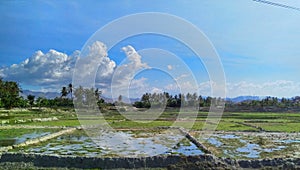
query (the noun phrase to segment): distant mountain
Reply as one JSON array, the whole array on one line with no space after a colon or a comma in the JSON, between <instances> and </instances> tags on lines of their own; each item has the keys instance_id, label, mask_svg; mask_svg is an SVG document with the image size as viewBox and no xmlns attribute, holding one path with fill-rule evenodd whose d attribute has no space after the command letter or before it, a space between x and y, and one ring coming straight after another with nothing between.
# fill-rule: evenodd
<instances>
[{"instance_id":1,"label":"distant mountain","mask_svg":"<svg viewBox=\"0 0 300 170\"><path fill-rule=\"evenodd\" d=\"M260 100L266 97L258 96L237 96L239 97L231 98L226 98L227 101L232 101L233 103L237 103L248 100Z\"/></svg>"},{"instance_id":2,"label":"distant mountain","mask_svg":"<svg viewBox=\"0 0 300 170\"><path fill-rule=\"evenodd\" d=\"M128 103L131 103L132 104L138 101L140 101L140 98L128 98L123 96L122 98L122 102L130 104ZM109 103L113 103L114 102L119 100L116 98L114 99L103 96L102 97L105 101Z\"/></svg>"},{"instance_id":3,"label":"distant mountain","mask_svg":"<svg viewBox=\"0 0 300 170\"><path fill-rule=\"evenodd\" d=\"M23 92L21 94L22 97L27 98L28 95L32 95L36 97L34 98L43 97L49 99L53 99L57 97L60 97L61 95L60 93L56 92L42 92L27 90L23 90Z\"/></svg>"}]
</instances>

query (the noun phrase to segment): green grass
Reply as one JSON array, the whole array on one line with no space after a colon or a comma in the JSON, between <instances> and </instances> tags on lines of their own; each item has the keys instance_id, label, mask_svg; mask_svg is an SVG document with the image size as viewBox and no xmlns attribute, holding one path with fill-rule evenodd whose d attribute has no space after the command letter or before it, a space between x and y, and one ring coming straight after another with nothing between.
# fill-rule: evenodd
<instances>
[{"instance_id":1,"label":"green grass","mask_svg":"<svg viewBox=\"0 0 300 170\"><path fill-rule=\"evenodd\" d=\"M137 129L148 128L152 128L164 126L167 127L174 126L174 122L177 118L179 111L178 109L171 109L169 108L159 116L159 118L153 121L147 121L150 123L145 123L137 122L126 119L126 117L116 111L103 111L102 114L104 119L94 115L88 115L85 117L81 117L79 122L74 111L70 110L69 111L53 110L48 109L43 111L35 110L20 110L8 111L0 110L0 124L2 120L9 120L11 125L16 125L15 120L30 120L37 118L57 117L59 121L37 122L32 122L28 121L25 123L20 122L16 124L19 125L53 126L78 126L82 124L86 125L99 124L106 122L113 128L133 128ZM256 126L268 131L285 132L300 132L300 113L223 113L221 120L217 126L216 130L223 131L258 131L259 129L250 126ZM181 114L191 120L195 120L193 127L194 130L202 130L206 121L208 114L207 112L199 112L196 118L192 112L184 110ZM184 120L176 124L184 127L190 128L192 121ZM218 120L218 117L212 117L211 120ZM125 112L129 115L135 113ZM139 113L143 115L143 112Z\"/></svg>"},{"instance_id":2,"label":"green grass","mask_svg":"<svg viewBox=\"0 0 300 170\"><path fill-rule=\"evenodd\" d=\"M300 113L267 113L269 112L263 113L259 112L257 113L225 113L223 114L223 118L240 119L273 119L278 119L295 118L300 119Z\"/></svg>"},{"instance_id":3,"label":"green grass","mask_svg":"<svg viewBox=\"0 0 300 170\"><path fill-rule=\"evenodd\" d=\"M154 121L147 123L143 123L131 121L125 120L127 121L123 121L115 122L111 121L110 124L113 128L138 128L136 129L143 128L150 128L166 126L167 127L171 126L173 122L171 121Z\"/></svg>"},{"instance_id":4,"label":"green grass","mask_svg":"<svg viewBox=\"0 0 300 170\"><path fill-rule=\"evenodd\" d=\"M62 120L54 121L38 122L34 122L26 123L26 125L42 126L67 126L65 127L79 126L80 124L80 122L76 119L72 120Z\"/></svg>"},{"instance_id":5,"label":"green grass","mask_svg":"<svg viewBox=\"0 0 300 170\"><path fill-rule=\"evenodd\" d=\"M289 122L285 123L278 123L274 122L276 123L253 123L251 124L262 128L267 131L282 132L300 132L300 123L293 123Z\"/></svg>"},{"instance_id":6,"label":"green grass","mask_svg":"<svg viewBox=\"0 0 300 170\"><path fill-rule=\"evenodd\" d=\"M42 132L53 132L58 130L54 129L28 129L22 128L19 128L15 129L1 129L0 132L0 139L15 138L17 138L23 135L32 133L37 132L37 133Z\"/></svg>"},{"instance_id":7,"label":"green grass","mask_svg":"<svg viewBox=\"0 0 300 170\"><path fill-rule=\"evenodd\" d=\"M258 129L248 126L247 126L240 124L232 122L224 121L220 121L220 122L217 127L217 130L220 131L258 131Z\"/></svg>"},{"instance_id":8,"label":"green grass","mask_svg":"<svg viewBox=\"0 0 300 170\"><path fill-rule=\"evenodd\" d=\"M25 134L31 133L35 130L31 129L1 129L0 132L0 139L11 138L13 138L21 136Z\"/></svg>"}]
</instances>

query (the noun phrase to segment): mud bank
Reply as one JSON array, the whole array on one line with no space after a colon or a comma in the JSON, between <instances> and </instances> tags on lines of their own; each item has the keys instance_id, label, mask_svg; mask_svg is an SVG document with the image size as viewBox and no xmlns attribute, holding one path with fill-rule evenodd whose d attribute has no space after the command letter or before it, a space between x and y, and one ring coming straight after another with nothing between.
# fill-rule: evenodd
<instances>
[{"instance_id":1,"label":"mud bank","mask_svg":"<svg viewBox=\"0 0 300 170\"><path fill-rule=\"evenodd\" d=\"M201 143L196 140L198 139L196 139L188 132L182 128L178 128L179 131L180 129L180 131L188 140L194 144L201 150L205 153L208 154L212 154L208 149L207 147L206 147Z\"/></svg>"},{"instance_id":2,"label":"mud bank","mask_svg":"<svg viewBox=\"0 0 300 170\"><path fill-rule=\"evenodd\" d=\"M123 168L127 169L138 168L163 168L181 166L185 166L196 165L200 167L208 167L213 168L215 167L227 169L238 169L245 168L258 169L268 167L280 168L279 167L291 169L300 167L300 158L290 159L279 158L275 159L251 160L242 160L224 159L215 157L211 155L187 156L157 156L151 157L129 158L106 158L86 157L64 156L45 155L35 154L9 153L3 153L0 158L0 163L9 162L19 162L32 163L38 167L53 167L76 168L97 168L110 169Z\"/></svg>"}]
</instances>

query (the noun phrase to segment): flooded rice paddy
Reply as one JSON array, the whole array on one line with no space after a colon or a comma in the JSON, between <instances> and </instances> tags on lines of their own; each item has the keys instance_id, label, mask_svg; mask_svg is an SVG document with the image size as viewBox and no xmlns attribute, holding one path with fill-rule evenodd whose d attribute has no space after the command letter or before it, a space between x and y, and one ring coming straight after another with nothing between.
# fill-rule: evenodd
<instances>
[{"instance_id":1,"label":"flooded rice paddy","mask_svg":"<svg viewBox=\"0 0 300 170\"><path fill-rule=\"evenodd\" d=\"M126 130L128 131L103 132L101 136L89 136L82 130L76 130L75 132L63 135L41 143L11 150L12 152L35 153L51 155L69 155L76 156L99 157L136 157L162 155L183 155L187 156L194 155L200 155L205 154L191 142L179 133L170 131L159 132L134 131ZM201 138L200 132L194 131L190 133L199 141L203 141L203 145L207 147L213 154L219 157L224 157L238 159L257 159L264 158L287 157L300 157L300 137L298 133L268 133L246 132L216 132L209 137L203 140ZM0 138L0 147L8 146L21 143L31 139L37 138L51 134L54 130L31 130L33 131L13 137Z\"/></svg>"},{"instance_id":2,"label":"flooded rice paddy","mask_svg":"<svg viewBox=\"0 0 300 170\"><path fill-rule=\"evenodd\" d=\"M300 157L300 134L296 133L274 133L240 132L236 132L232 133L228 132L224 132L220 133L216 133L210 136L203 144L208 147L216 156L223 157L239 159L257 159L264 158L287 157L292 157L296 158ZM198 135L198 140L200 137ZM194 134L197 136L197 133Z\"/></svg>"},{"instance_id":3,"label":"flooded rice paddy","mask_svg":"<svg viewBox=\"0 0 300 170\"><path fill-rule=\"evenodd\" d=\"M159 135L153 135L153 133L130 131L121 131L112 133L103 133L103 135L94 137L86 135L83 130L79 130L74 133L70 134L66 134L42 143L38 145L19 148L18 149L19 152L31 153L36 153L52 155L72 155L76 156L99 157L113 157L111 156L120 157L134 157L162 155L168 154L169 155L199 155L204 153L200 150L192 143L177 133L171 134L169 133L170 137L166 140L163 138L167 135L163 133L159 133ZM174 145L174 141L181 141Z\"/></svg>"}]
</instances>

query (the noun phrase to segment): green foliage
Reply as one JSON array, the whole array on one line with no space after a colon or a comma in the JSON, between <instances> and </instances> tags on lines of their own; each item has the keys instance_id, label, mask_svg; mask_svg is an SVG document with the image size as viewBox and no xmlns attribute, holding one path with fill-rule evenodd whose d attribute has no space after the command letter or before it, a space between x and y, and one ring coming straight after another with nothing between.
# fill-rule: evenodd
<instances>
[{"instance_id":1,"label":"green foliage","mask_svg":"<svg viewBox=\"0 0 300 170\"><path fill-rule=\"evenodd\" d=\"M71 96L72 99L73 97L73 85L70 83L68 86L68 92Z\"/></svg>"},{"instance_id":2,"label":"green foliage","mask_svg":"<svg viewBox=\"0 0 300 170\"><path fill-rule=\"evenodd\" d=\"M67 97L68 93L68 91L66 87L64 87L66 86L62 87L61 94L62 99L63 97Z\"/></svg>"},{"instance_id":3,"label":"green foliage","mask_svg":"<svg viewBox=\"0 0 300 170\"><path fill-rule=\"evenodd\" d=\"M134 103L134 106L138 108L162 107L164 106L171 107L182 107L180 106L187 107L209 107L212 103L215 107L224 103L224 99L218 98L214 98L210 97L204 98L200 95L199 97L196 93L190 94L192 93L187 93L187 95L183 94L174 95L174 96L169 94L168 92L164 92L162 93L152 93L154 94L149 93L145 93L141 98L141 100Z\"/></svg>"},{"instance_id":4,"label":"green foliage","mask_svg":"<svg viewBox=\"0 0 300 170\"><path fill-rule=\"evenodd\" d=\"M18 104L20 100L19 94L21 91L20 87L19 87L18 83L11 81L3 81L1 78L0 80L0 105L5 108L10 109L14 107L18 106Z\"/></svg>"},{"instance_id":5,"label":"green foliage","mask_svg":"<svg viewBox=\"0 0 300 170\"><path fill-rule=\"evenodd\" d=\"M23 135L33 133L38 133L58 131L55 129L38 129L22 128L17 128L15 129L1 129L0 134L0 139L11 138L18 138L22 136Z\"/></svg>"},{"instance_id":6,"label":"green foliage","mask_svg":"<svg viewBox=\"0 0 300 170\"><path fill-rule=\"evenodd\" d=\"M91 107L89 108L101 107L99 108L105 107L105 103L104 99L101 98L102 93L97 87L96 89L92 88L84 88L81 86L80 86L74 90L74 102L75 102L77 107Z\"/></svg>"},{"instance_id":7,"label":"green foliage","mask_svg":"<svg viewBox=\"0 0 300 170\"><path fill-rule=\"evenodd\" d=\"M35 104L34 103L35 96L31 95L28 95L27 98L31 107Z\"/></svg>"},{"instance_id":8,"label":"green foliage","mask_svg":"<svg viewBox=\"0 0 300 170\"><path fill-rule=\"evenodd\" d=\"M284 112L288 111L293 112L300 112L300 96L297 96L290 99L286 98L280 99L276 97L267 97L261 100L247 100L240 102L235 103L229 100L226 101L225 99L218 97L209 97L211 96L205 97L199 96L195 93L191 94L192 93L174 95L174 96L166 92L162 93L146 93L142 95L141 100L134 103L133 106L138 107L136 108L164 107L164 106L176 108L183 107L199 107L207 111L209 110L209 107L213 106L217 108L221 105L220 109L225 103L225 111L237 112L241 111L256 112Z\"/></svg>"},{"instance_id":9,"label":"green foliage","mask_svg":"<svg viewBox=\"0 0 300 170\"><path fill-rule=\"evenodd\" d=\"M76 126L80 126L80 122L76 119L77 120L64 120L52 121L38 122L34 122L28 123L28 125L43 126L65 126L69 127Z\"/></svg>"}]
</instances>

